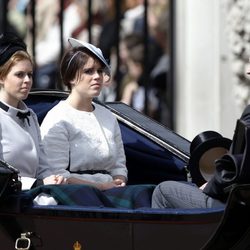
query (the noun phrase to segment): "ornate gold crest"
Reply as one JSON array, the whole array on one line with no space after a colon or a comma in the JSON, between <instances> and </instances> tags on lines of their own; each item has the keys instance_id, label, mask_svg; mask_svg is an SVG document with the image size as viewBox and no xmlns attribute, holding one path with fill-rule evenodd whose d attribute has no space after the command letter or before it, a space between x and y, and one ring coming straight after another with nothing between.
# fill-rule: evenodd
<instances>
[{"instance_id":1,"label":"ornate gold crest","mask_svg":"<svg viewBox=\"0 0 250 250\"><path fill-rule=\"evenodd\" d=\"M73 249L76 250L81 250L81 244L77 241L76 241L73 246Z\"/></svg>"}]
</instances>

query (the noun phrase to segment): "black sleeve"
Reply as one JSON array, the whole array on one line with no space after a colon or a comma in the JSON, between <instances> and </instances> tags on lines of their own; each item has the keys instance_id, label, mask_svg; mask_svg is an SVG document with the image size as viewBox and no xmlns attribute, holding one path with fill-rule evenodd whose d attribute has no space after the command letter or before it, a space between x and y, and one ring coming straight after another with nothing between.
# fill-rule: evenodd
<instances>
[{"instance_id":1,"label":"black sleeve","mask_svg":"<svg viewBox=\"0 0 250 250\"><path fill-rule=\"evenodd\" d=\"M246 106L246 107L243 112L240 119L241 119L250 124L250 105Z\"/></svg>"},{"instance_id":2,"label":"black sleeve","mask_svg":"<svg viewBox=\"0 0 250 250\"><path fill-rule=\"evenodd\" d=\"M44 185L43 180L41 179L37 179L34 183L32 187L33 188L43 185Z\"/></svg>"}]
</instances>

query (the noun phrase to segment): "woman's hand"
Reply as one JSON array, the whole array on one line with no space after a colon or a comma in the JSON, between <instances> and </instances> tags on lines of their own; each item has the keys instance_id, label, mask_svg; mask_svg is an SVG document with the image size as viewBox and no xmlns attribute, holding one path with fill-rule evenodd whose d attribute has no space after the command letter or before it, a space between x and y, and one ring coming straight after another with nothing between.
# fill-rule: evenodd
<instances>
[{"instance_id":1,"label":"woman's hand","mask_svg":"<svg viewBox=\"0 0 250 250\"><path fill-rule=\"evenodd\" d=\"M88 181L80 179L74 177L70 177L67 179L67 183L70 184L82 184L89 185L93 186L102 191L117 187L122 187L126 185L124 181L125 180L119 179L117 178L110 182L100 183Z\"/></svg>"},{"instance_id":2,"label":"woman's hand","mask_svg":"<svg viewBox=\"0 0 250 250\"><path fill-rule=\"evenodd\" d=\"M49 176L43 179L43 181L44 185L55 184L66 184L67 182L66 178L62 177L64 176L58 175L53 175Z\"/></svg>"},{"instance_id":3,"label":"woman's hand","mask_svg":"<svg viewBox=\"0 0 250 250\"><path fill-rule=\"evenodd\" d=\"M121 186L123 186L121 187L126 186L126 178L125 177L121 175L116 175L118 176L114 176L113 179L117 185Z\"/></svg>"},{"instance_id":4,"label":"woman's hand","mask_svg":"<svg viewBox=\"0 0 250 250\"><path fill-rule=\"evenodd\" d=\"M122 179L118 178L115 178L113 181L116 185L122 187L126 186L126 182Z\"/></svg>"},{"instance_id":5,"label":"woman's hand","mask_svg":"<svg viewBox=\"0 0 250 250\"><path fill-rule=\"evenodd\" d=\"M122 187L126 185L123 180L119 179L116 179L110 182L102 183L96 183L96 185L95 185L98 189L103 191L106 190L113 188L120 187Z\"/></svg>"}]
</instances>

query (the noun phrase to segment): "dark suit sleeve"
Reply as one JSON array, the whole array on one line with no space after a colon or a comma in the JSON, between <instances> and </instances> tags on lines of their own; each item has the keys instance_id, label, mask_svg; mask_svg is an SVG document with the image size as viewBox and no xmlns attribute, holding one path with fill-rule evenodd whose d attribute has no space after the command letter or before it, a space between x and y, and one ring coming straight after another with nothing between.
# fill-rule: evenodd
<instances>
[{"instance_id":1,"label":"dark suit sleeve","mask_svg":"<svg viewBox=\"0 0 250 250\"><path fill-rule=\"evenodd\" d=\"M246 107L243 112L240 119L241 119L250 124L250 105L246 106Z\"/></svg>"}]
</instances>

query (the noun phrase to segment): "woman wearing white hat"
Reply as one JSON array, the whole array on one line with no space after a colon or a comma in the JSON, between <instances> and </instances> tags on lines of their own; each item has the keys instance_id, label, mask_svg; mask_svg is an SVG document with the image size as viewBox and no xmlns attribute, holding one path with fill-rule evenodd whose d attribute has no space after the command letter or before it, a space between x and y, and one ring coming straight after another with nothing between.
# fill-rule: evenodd
<instances>
[{"instance_id":1,"label":"woman wearing white hat","mask_svg":"<svg viewBox=\"0 0 250 250\"><path fill-rule=\"evenodd\" d=\"M115 187L125 186L127 179L127 172L125 155L119 126L115 116L108 110L100 105L93 102L93 98L97 97L100 93L104 82L110 80L111 74L110 68L101 51L91 44L70 38L69 42L71 46L65 54L61 62L61 66L60 70L63 84L71 91L66 100L61 101L52 109L47 114L41 126L42 135L46 154L56 174L61 174L68 179L68 183L79 184L89 184L101 190L106 190Z\"/></svg>"}]
</instances>

